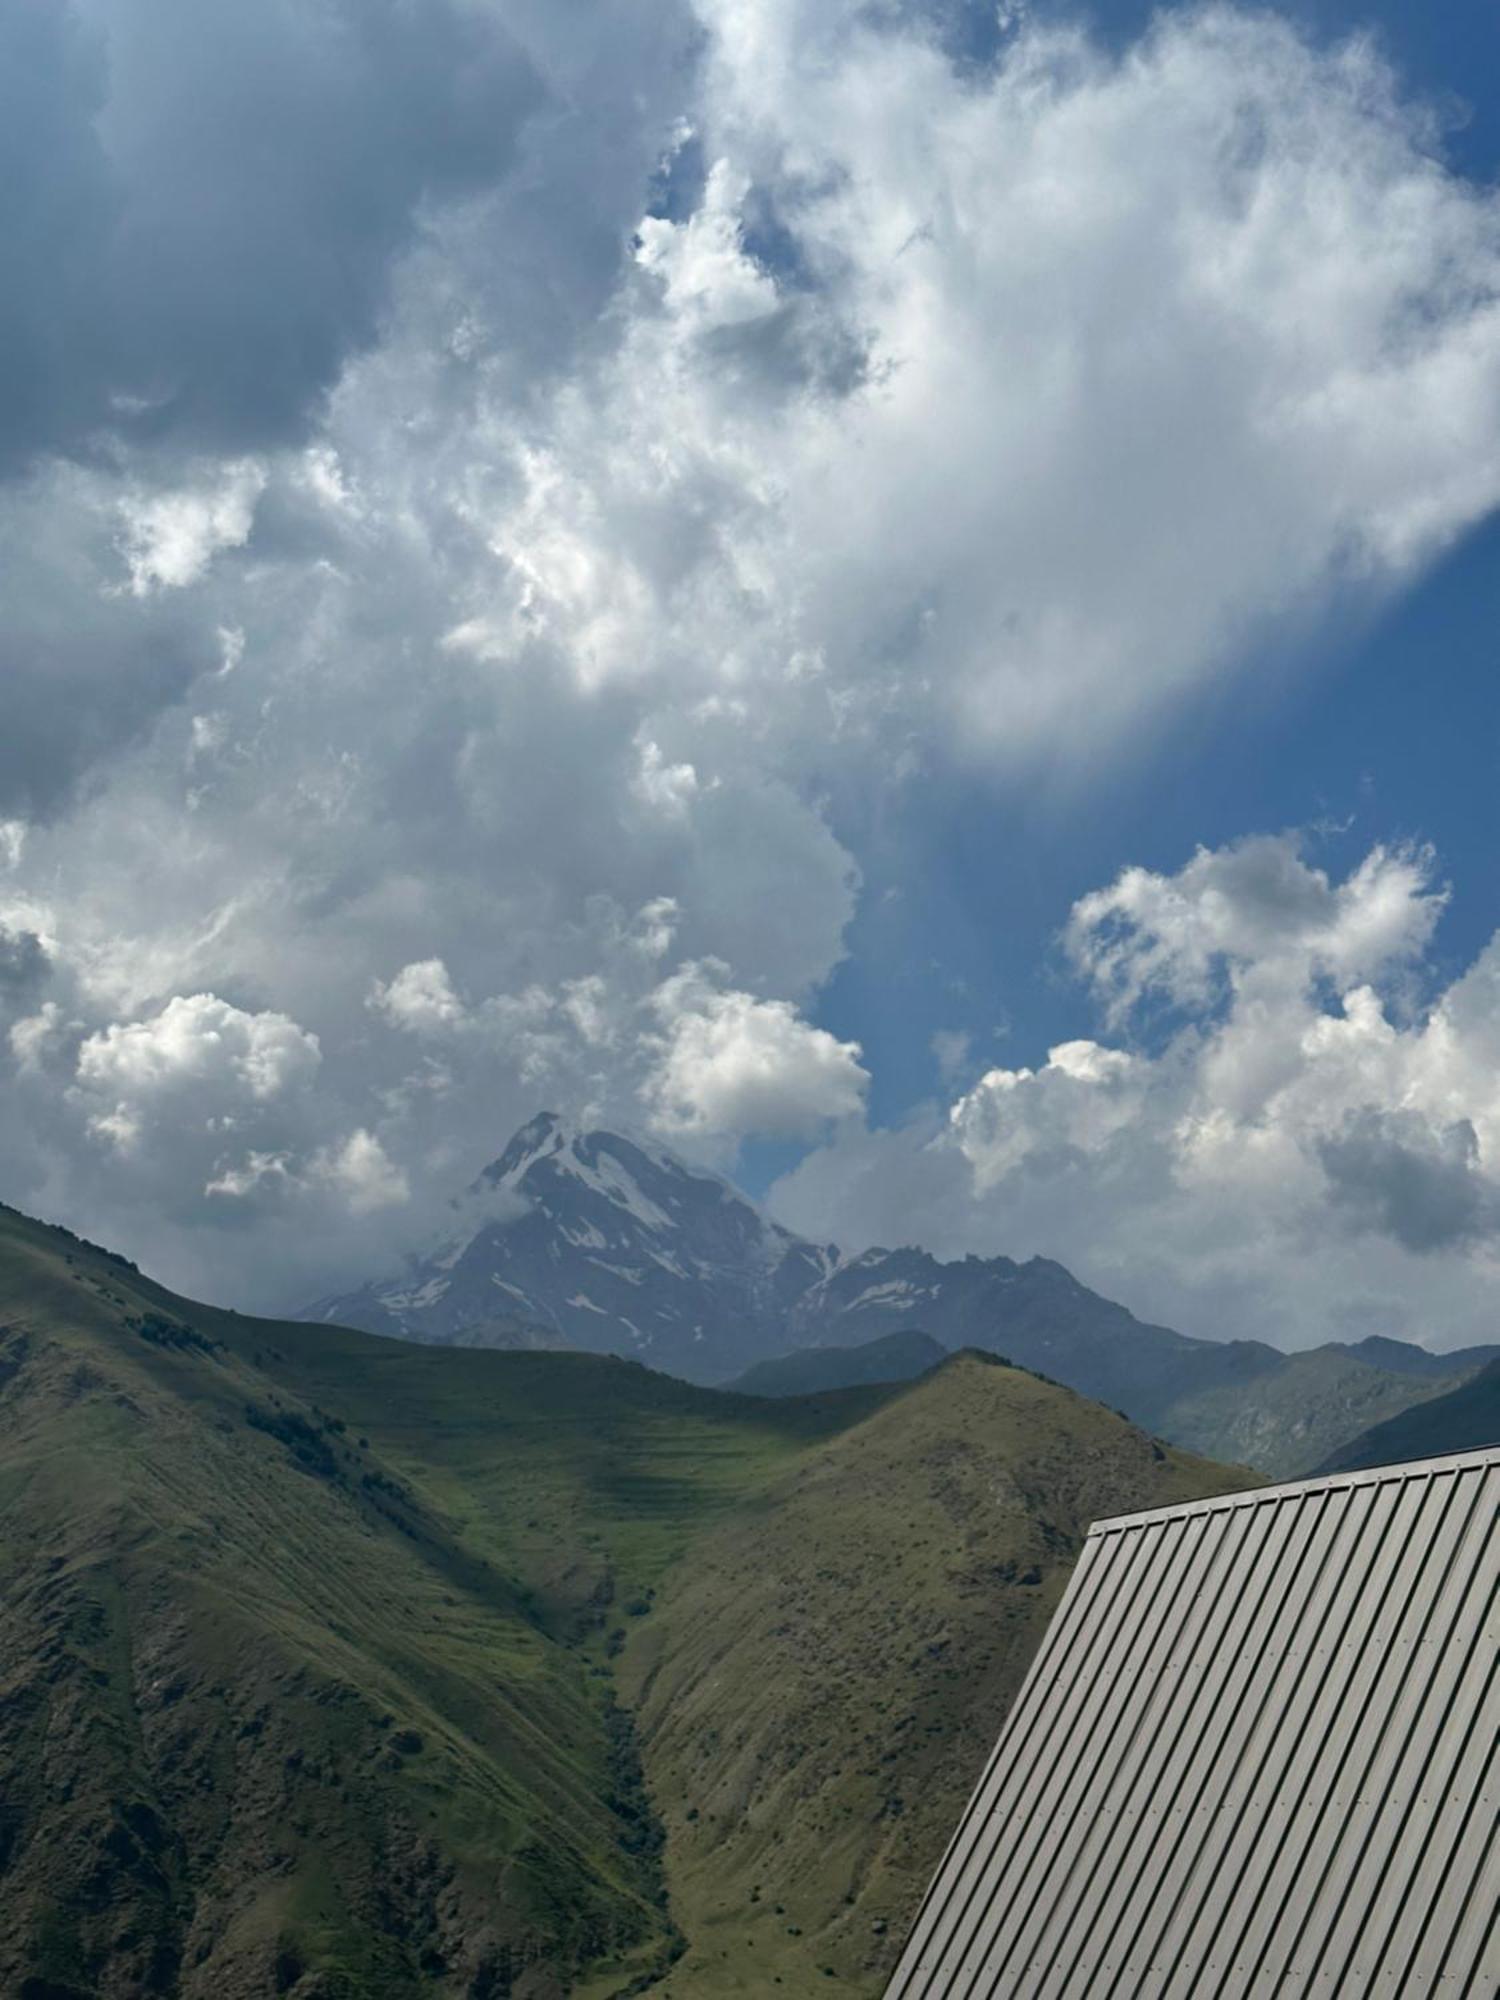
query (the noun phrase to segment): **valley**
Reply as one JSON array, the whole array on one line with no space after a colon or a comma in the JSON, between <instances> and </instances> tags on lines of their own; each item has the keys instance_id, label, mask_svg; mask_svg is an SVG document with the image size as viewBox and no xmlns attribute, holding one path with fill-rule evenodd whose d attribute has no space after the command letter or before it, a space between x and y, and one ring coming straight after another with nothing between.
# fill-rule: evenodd
<instances>
[{"instance_id":1,"label":"valley","mask_svg":"<svg viewBox=\"0 0 1500 2000\"><path fill-rule=\"evenodd\" d=\"M259 1321L174 1298L117 1257L7 1211L0 1212L0 1741L5 1762L0 1988L40 2000L297 1995L299 2000L592 1996L879 1989L902 1932L1094 1515L1227 1489L1252 1477L1167 1448L1107 1409L988 1357L960 1354L917 1382L771 1400L725 1395L594 1354L437 1349L330 1326Z\"/></svg>"}]
</instances>

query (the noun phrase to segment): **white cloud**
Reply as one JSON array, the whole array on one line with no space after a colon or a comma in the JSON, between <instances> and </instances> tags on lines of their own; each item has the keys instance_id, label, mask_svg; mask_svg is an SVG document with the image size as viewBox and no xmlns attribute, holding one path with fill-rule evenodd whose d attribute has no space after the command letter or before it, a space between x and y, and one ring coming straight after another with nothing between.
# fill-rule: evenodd
<instances>
[{"instance_id":1,"label":"white cloud","mask_svg":"<svg viewBox=\"0 0 1500 2000\"><path fill-rule=\"evenodd\" d=\"M641 223L637 256L640 266L659 282L666 305L679 326L695 334L766 320L781 304L774 280L746 253L742 221L743 207L752 187L748 177L722 158L711 166L700 207L681 224L651 217Z\"/></svg>"},{"instance_id":2,"label":"white cloud","mask_svg":"<svg viewBox=\"0 0 1500 2000\"><path fill-rule=\"evenodd\" d=\"M226 1165L205 1184L205 1196L240 1200L258 1193L269 1184L290 1182L293 1178L287 1155L253 1150L240 1162Z\"/></svg>"},{"instance_id":3,"label":"white cloud","mask_svg":"<svg viewBox=\"0 0 1500 2000\"><path fill-rule=\"evenodd\" d=\"M639 741L640 762L632 788L643 803L668 816L681 817L686 813L699 789L699 779L694 766L688 762L668 763L658 743L649 738Z\"/></svg>"},{"instance_id":4,"label":"white cloud","mask_svg":"<svg viewBox=\"0 0 1500 2000\"><path fill-rule=\"evenodd\" d=\"M131 495L120 502L131 593L143 597L156 588L178 589L200 581L217 553L246 545L251 535L257 503L268 481L264 467L249 459L223 466L192 485L153 495Z\"/></svg>"},{"instance_id":5,"label":"white cloud","mask_svg":"<svg viewBox=\"0 0 1500 2000\"><path fill-rule=\"evenodd\" d=\"M1421 954L1440 903L1427 856L1376 851L1336 883L1286 836L1198 854L1173 877L1130 868L1108 889L1080 899L1067 932L1074 957L1125 1031L1159 989L1174 1006L1155 1052L1078 1040L1053 1049L1040 1069L993 1069L952 1105L945 1126L884 1135L845 1135L781 1186L779 1212L815 1233L867 1242L894 1229L945 1248L1055 1254L1105 1291L1188 1331L1265 1338L1297 1345L1380 1330L1451 1344L1491 1337L1500 1296L1500 937L1450 987L1423 1003Z\"/></svg>"},{"instance_id":6,"label":"white cloud","mask_svg":"<svg viewBox=\"0 0 1500 2000\"><path fill-rule=\"evenodd\" d=\"M117 1097L123 1105L137 1106L187 1087L223 1083L235 1095L263 1102L294 1084L309 1081L320 1061L319 1039L279 1012L248 1013L208 993L174 997L155 1015L142 1021L115 1024L88 1037L78 1053L77 1080L82 1091Z\"/></svg>"},{"instance_id":7,"label":"white cloud","mask_svg":"<svg viewBox=\"0 0 1500 2000\"><path fill-rule=\"evenodd\" d=\"M667 1134L782 1137L809 1135L826 1123L859 1113L869 1078L860 1063L860 1048L806 1022L784 1001L763 999L722 986L725 968L708 963L687 965L660 986L651 1003L662 1024L654 1065L640 1091L655 1124Z\"/></svg>"},{"instance_id":8,"label":"white cloud","mask_svg":"<svg viewBox=\"0 0 1500 2000\"><path fill-rule=\"evenodd\" d=\"M377 981L372 991L370 1005L397 1025L417 1032L454 1026L465 1019L465 1010L454 990L446 967L441 959L434 958L408 964L385 985Z\"/></svg>"},{"instance_id":9,"label":"white cloud","mask_svg":"<svg viewBox=\"0 0 1500 2000\"><path fill-rule=\"evenodd\" d=\"M641 908L630 927L626 940L628 948L646 959L655 960L664 957L670 948L680 922L680 911L674 899L666 896L653 899Z\"/></svg>"},{"instance_id":10,"label":"white cloud","mask_svg":"<svg viewBox=\"0 0 1500 2000\"><path fill-rule=\"evenodd\" d=\"M660 1130L721 1153L749 1136L809 1134L860 1109L867 1081L858 1049L808 1022L786 1000L761 998L733 986L731 968L714 958L684 962L663 977L660 961L671 945L675 908L659 898L622 923L612 914L598 943L601 972L488 997L469 1009L459 1003L441 961L414 963L374 992L371 1004L395 1024L429 1038L444 1037L444 1056L519 1074L539 1097L588 1117L632 1119L642 1105Z\"/></svg>"},{"instance_id":11,"label":"white cloud","mask_svg":"<svg viewBox=\"0 0 1500 2000\"><path fill-rule=\"evenodd\" d=\"M352 1133L340 1144L319 1154L312 1163L312 1176L338 1190L353 1215L362 1216L406 1202L411 1189L403 1171L391 1161L378 1137L362 1127Z\"/></svg>"},{"instance_id":12,"label":"white cloud","mask_svg":"<svg viewBox=\"0 0 1500 2000\"><path fill-rule=\"evenodd\" d=\"M1126 868L1112 886L1082 897L1072 914L1065 937L1070 954L1115 1019L1122 1019L1154 992L1184 1006L1204 1006L1223 985L1301 989L1315 977L1327 977L1342 990L1419 957L1429 942L1446 896L1430 886L1431 855L1374 848L1348 880L1335 887L1323 871L1306 865L1295 839L1262 836L1213 852L1202 850L1176 876L1168 878L1137 867Z\"/></svg>"},{"instance_id":13,"label":"white cloud","mask_svg":"<svg viewBox=\"0 0 1500 2000\"><path fill-rule=\"evenodd\" d=\"M192 715L190 726L190 762L211 758L224 748L227 733L224 717L210 713L201 713Z\"/></svg>"},{"instance_id":14,"label":"white cloud","mask_svg":"<svg viewBox=\"0 0 1500 2000\"><path fill-rule=\"evenodd\" d=\"M204 1195L245 1194L269 1186L271 1158L285 1162L283 1140L304 1139L315 1113L313 1094L322 1059L318 1038L278 1011L247 1012L208 992L174 997L152 1015L70 1038L76 1052L72 1082L63 1099L104 1157L100 1163L108 1179L126 1162L134 1194L169 1215L191 1214ZM67 1050L56 1005L51 1003L12 1033L12 1046L23 1071L45 1080L51 1059Z\"/></svg>"},{"instance_id":15,"label":"white cloud","mask_svg":"<svg viewBox=\"0 0 1500 2000\"><path fill-rule=\"evenodd\" d=\"M1320 53L1275 17L1215 7L1167 15L1128 57L1109 58L1078 34L1025 29L986 85L958 77L933 46L874 26L862 7L705 3L709 62L695 126L714 164L692 214L643 224L638 259L650 289L631 296L619 352L557 396L544 449L528 448L493 544L511 568L512 643L545 629L589 688L667 669L711 698L757 696L796 729L860 736L912 719L925 739L1009 765L1108 750L1199 684L1233 669L1270 625L1314 617L1334 595L1390 589L1500 498L1500 217L1495 203L1435 168L1424 118L1405 108L1368 42ZM757 218L779 227L778 265L752 247ZM504 633L503 596L485 629Z\"/></svg>"},{"instance_id":16,"label":"white cloud","mask_svg":"<svg viewBox=\"0 0 1500 2000\"><path fill-rule=\"evenodd\" d=\"M56 1043L61 1024L61 1009L56 1001L46 1001L38 1013L16 1020L9 1032L9 1042L17 1064L22 1072L37 1073L41 1071L49 1048Z\"/></svg>"}]
</instances>

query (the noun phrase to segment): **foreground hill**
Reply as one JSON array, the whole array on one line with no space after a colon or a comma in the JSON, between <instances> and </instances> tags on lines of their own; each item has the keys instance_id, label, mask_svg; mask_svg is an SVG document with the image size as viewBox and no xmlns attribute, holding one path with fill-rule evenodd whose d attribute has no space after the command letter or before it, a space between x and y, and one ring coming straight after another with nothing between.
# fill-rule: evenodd
<instances>
[{"instance_id":1,"label":"foreground hill","mask_svg":"<svg viewBox=\"0 0 1500 2000\"><path fill-rule=\"evenodd\" d=\"M781 1365L789 1349L855 1349L919 1326L946 1351L970 1347L997 1353L1082 1392L1194 1451L1284 1476L1308 1471L1370 1426L1455 1385L1500 1352L1492 1347L1438 1355L1408 1342L1376 1338L1291 1356L1262 1341L1217 1342L1143 1322L1047 1258L970 1257L946 1262L919 1248L872 1249L854 1257L804 1241L769 1220L735 1188L652 1143L573 1127L547 1112L527 1124L455 1206L450 1239L400 1273L321 1303L308 1316L429 1342L490 1346L497 1310L529 1328L528 1340L628 1355L691 1380L778 1393L849 1379L846 1368L815 1363L805 1382ZM745 1374L764 1361L781 1371L769 1379Z\"/></svg>"},{"instance_id":2,"label":"foreground hill","mask_svg":"<svg viewBox=\"0 0 1500 2000\"><path fill-rule=\"evenodd\" d=\"M1288 1356L1250 1346L1249 1379L1234 1379L1157 1404L1153 1426L1176 1443L1223 1462L1252 1465L1272 1476L1292 1477L1320 1466L1329 1453L1363 1438L1366 1429L1409 1412L1414 1422L1429 1398L1445 1405L1455 1376L1442 1358L1399 1342L1371 1340L1355 1348L1333 1345ZM949 1351L927 1333L907 1329L852 1346L814 1346L757 1364L730 1386L745 1393L776 1396L808 1394L857 1384L911 1380L939 1364ZM1218 1350L1230 1363L1243 1362L1247 1343ZM1034 1355L1038 1346L1011 1334L1015 1346ZM1458 1371L1457 1381L1477 1385L1486 1378ZM1122 1400L1150 1408L1150 1400L1140 1392ZM1273 1366L1260 1366L1262 1354L1274 1355ZM1464 1390L1457 1391L1457 1407L1464 1407Z\"/></svg>"},{"instance_id":3,"label":"foreground hill","mask_svg":"<svg viewBox=\"0 0 1500 2000\"><path fill-rule=\"evenodd\" d=\"M148 1995L562 1993L571 1970L610 1958L655 1965L672 1943L628 1744L615 1742L608 1703L516 1574L454 1520L388 1436L363 1435L350 1420L357 1397L310 1401L277 1346L284 1330L184 1306L105 1257L5 1215L0 1221L0 1750L5 1898L0 1907L0 1991L51 2000ZM324 1357L336 1365L338 1337L322 1337Z\"/></svg>"},{"instance_id":4,"label":"foreground hill","mask_svg":"<svg viewBox=\"0 0 1500 2000\"><path fill-rule=\"evenodd\" d=\"M252 1321L175 1299L108 1254L0 1210L0 1922L0 1991L36 2000L298 1996L298 2000L599 1996L660 1982L672 1994L824 1989L825 1967L850 1991L874 1992L1092 1515L1219 1490L1245 1478L1166 1449L1106 1410L996 1362L961 1355L915 1385L773 1401L719 1394L589 1354L434 1350L334 1327Z\"/></svg>"},{"instance_id":5,"label":"foreground hill","mask_svg":"<svg viewBox=\"0 0 1500 2000\"><path fill-rule=\"evenodd\" d=\"M661 1585L652 1616L632 1633L622 1661L621 1694L636 1710L653 1798L665 1824L667 1885L690 1947L662 1990L680 2000L702 1995L880 1989L1093 1518L1254 1482L1172 1452L1097 1405L987 1357L967 1352L800 1457L769 1483L757 1506L727 1512Z\"/></svg>"},{"instance_id":6,"label":"foreground hill","mask_svg":"<svg viewBox=\"0 0 1500 2000\"><path fill-rule=\"evenodd\" d=\"M1375 1426L1331 1456L1325 1471L1343 1471L1500 1445L1500 1362L1495 1362L1456 1389Z\"/></svg>"},{"instance_id":7,"label":"foreground hill","mask_svg":"<svg viewBox=\"0 0 1500 2000\"><path fill-rule=\"evenodd\" d=\"M946 1264L919 1249L876 1251L839 1263L798 1302L792 1322L806 1336L843 1341L874 1337L895 1323L918 1324L948 1347L972 1346L995 1351L1107 1404L1191 1450L1284 1477L1310 1471L1335 1449L1382 1419L1442 1393L1481 1368L1497 1351L1482 1347L1439 1355L1406 1342L1379 1338L1288 1354L1261 1341L1206 1341L1140 1320L1126 1308L1094 1292L1052 1259L968 1258Z\"/></svg>"}]
</instances>

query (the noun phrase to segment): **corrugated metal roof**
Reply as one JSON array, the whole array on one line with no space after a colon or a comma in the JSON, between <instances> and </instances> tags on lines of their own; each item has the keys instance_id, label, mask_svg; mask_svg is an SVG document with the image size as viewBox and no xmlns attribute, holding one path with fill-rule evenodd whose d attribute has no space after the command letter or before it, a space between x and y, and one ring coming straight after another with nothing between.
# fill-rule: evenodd
<instances>
[{"instance_id":1,"label":"corrugated metal roof","mask_svg":"<svg viewBox=\"0 0 1500 2000\"><path fill-rule=\"evenodd\" d=\"M1493 1996L1500 1992L1500 1621L1500 1449L1274 1487L1098 1523L924 1904L886 2000L1128 2000L1231 2000L1250 1994Z\"/></svg>"}]
</instances>

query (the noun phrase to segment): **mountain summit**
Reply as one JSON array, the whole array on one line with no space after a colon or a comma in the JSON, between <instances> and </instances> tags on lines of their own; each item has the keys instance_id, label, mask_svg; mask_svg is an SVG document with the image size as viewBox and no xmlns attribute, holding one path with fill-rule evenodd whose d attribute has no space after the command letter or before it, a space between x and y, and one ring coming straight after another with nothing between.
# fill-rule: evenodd
<instances>
[{"instance_id":1,"label":"mountain summit","mask_svg":"<svg viewBox=\"0 0 1500 2000\"><path fill-rule=\"evenodd\" d=\"M727 1182L646 1141L607 1131L584 1131L545 1111L522 1128L455 1206L459 1226L447 1242L399 1276L319 1304L313 1316L378 1332L443 1343L481 1344L470 1336L501 1321L521 1338L521 1323L555 1336L558 1345L629 1354L695 1380L722 1380L785 1345L788 1314L796 1301L832 1270L836 1253L818 1249L773 1223Z\"/></svg>"}]
</instances>

